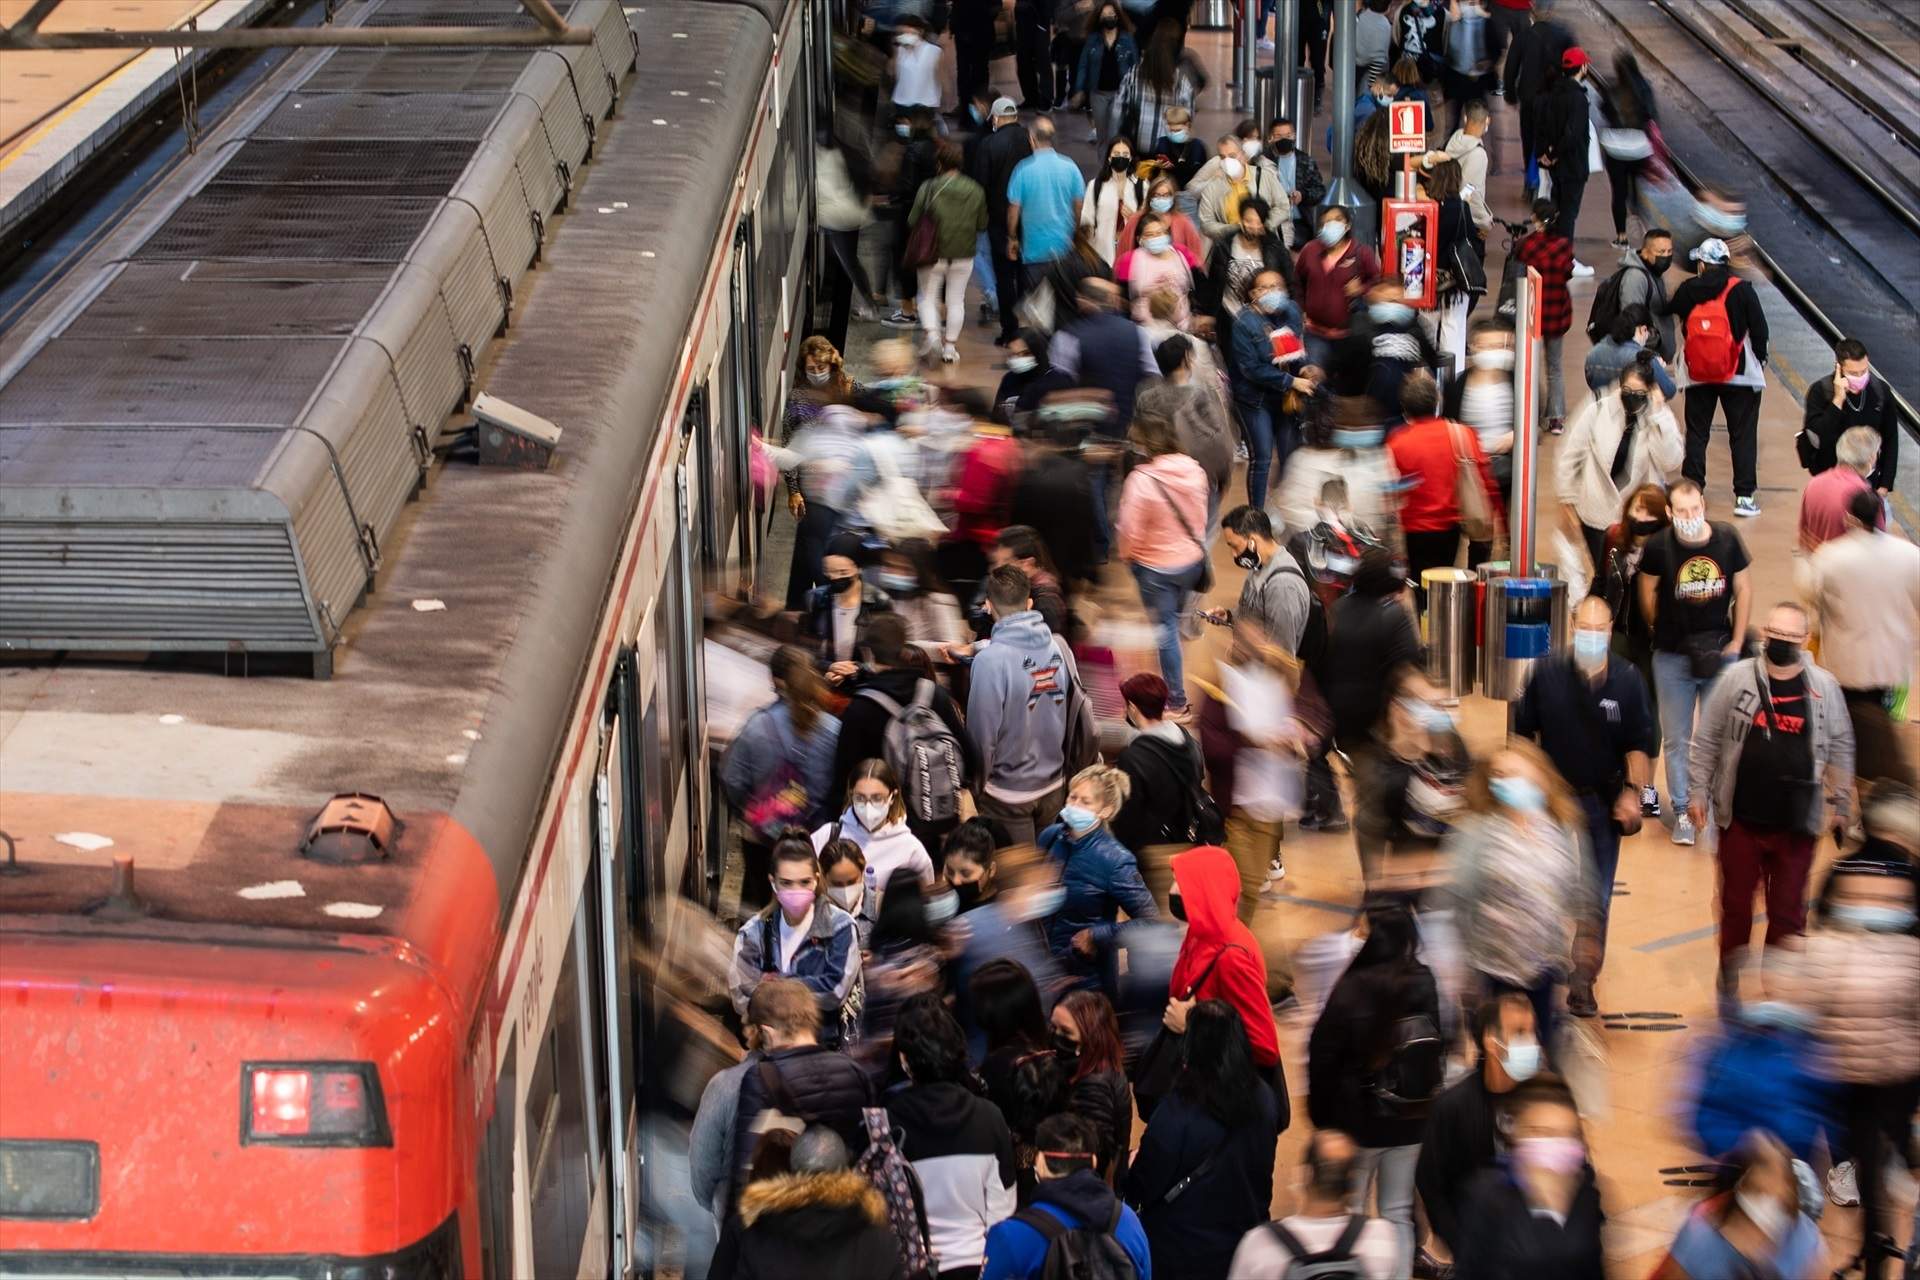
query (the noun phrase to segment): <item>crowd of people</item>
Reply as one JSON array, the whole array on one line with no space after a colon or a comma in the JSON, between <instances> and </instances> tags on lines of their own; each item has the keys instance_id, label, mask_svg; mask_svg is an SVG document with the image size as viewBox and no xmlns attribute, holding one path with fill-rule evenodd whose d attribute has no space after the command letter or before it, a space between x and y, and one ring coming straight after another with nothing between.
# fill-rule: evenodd
<instances>
[{"instance_id":1,"label":"crowd of people","mask_svg":"<svg viewBox=\"0 0 1920 1280\"><path fill-rule=\"evenodd\" d=\"M725 747L718 778L739 830L738 924L726 986L746 1056L708 1081L692 1127L691 1185L713 1220L713 1277L1601 1277L1604 1210L1572 1062L1578 1024L1596 1017L1621 840L1662 821L1675 845L1711 844L1717 868L1719 1034L1708 1041L1687 1118L1712 1184L1673 1242L1660 1277L1824 1275L1817 1167L1835 1203L1862 1205L1868 1280L1889 1274L1888 1164L1909 1159L1920 1086L1920 799L1899 723L1920 633L1920 549L1886 528L1899 434L1889 389L1852 339L1806 395L1797 595L1757 601L1746 540L1708 512L1706 450L1716 410L1728 419L1736 516L1757 516L1756 432L1769 333L1753 282L1740 274L1739 219L1705 196L1684 227L1652 218L1634 247L1626 219L1665 178L1651 88L1626 53L1604 79L1543 0L1358 0L1358 120L1384 136L1386 104L1415 95L1452 108L1455 129L1415 165L1447 246L1436 307L1421 311L1325 190L1290 121L1193 136L1202 65L1185 49L1186 5L1145 0L1011 6L1021 103L989 88L998 2L869 3L842 40L874 136L820 138L818 211L833 261L830 322L806 341L778 440L764 444L797 527L782 610L735 602L725 627L755 637L772 688ZM1568 649L1535 664L1502 745L1470 751L1447 693L1428 677L1420 616L1426 571L1479 566L1503 552L1516 429L1514 321L1487 296L1489 126L1514 111L1529 169L1510 257L1540 272L1545 354L1543 528L1557 522L1574 589ZM1287 950L1248 926L1284 880L1287 829L1352 834L1352 927ZM1608 173L1620 264L1594 293L1580 399L1560 373L1580 265L1571 238L1590 168ZM955 385L970 287L1006 359L991 393ZM1279 1135L1309 1129L1287 1217L1272 1220ZM1116 640L1117 559L1152 629L1151 648ZM872 343L857 374L844 355L850 314L921 334ZM1329 4L1308 0L1302 51L1320 84ZM859 237L885 221L889 293L871 288ZM1232 607L1208 607L1218 547L1244 575ZM960 102L943 116L939 42L953 43ZM1226 642L1202 680L1186 657L1208 627ZM1102 162L1090 177L1060 144L1081 127ZM1288 1093L1287 1054L1305 1062L1303 1107ZM1842 853L1816 878L1816 848L1830 838Z\"/></svg>"}]
</instances>

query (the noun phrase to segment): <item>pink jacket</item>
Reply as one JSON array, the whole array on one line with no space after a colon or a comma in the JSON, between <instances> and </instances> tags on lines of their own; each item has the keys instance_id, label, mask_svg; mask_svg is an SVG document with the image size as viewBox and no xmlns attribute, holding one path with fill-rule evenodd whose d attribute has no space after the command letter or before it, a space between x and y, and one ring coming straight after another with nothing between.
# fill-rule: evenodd
<instances>
[{"instance_id":1,"label":"pink jacket","mask_svg":"<svg viewBox=\"0 0 1920 1280\"><path fill-rule=\"evenodd\" d=\"M1198 462L1183 454L1163 454L1134 469L1125 480L1117 519L1118 551L1124 560L1166 573L1195 565L1204 557L1210 532L1206 527L1209 487L1206 475Z\"/></svg>"},{"instance_id":2,"label":"pink jacket","mask_svg":"<svg viewBox=\"0 0 1920 1280\"><path fill-rule=\"evenodd\" d=\"M1172 320L1177 327L1184 329L1190 321L1189 295L1192 288L1195 264L1191 263L1184 247L1176 244L1164 254L1156 255L1140 248L1120 256L1116 264L1116 281L1128 287L1132 302L1132 316L1136 323L1144 325L1151 321L1148 299L1155 291L1165 288L1176 294L1177 304Z\"/></svg>"}]
</instances>

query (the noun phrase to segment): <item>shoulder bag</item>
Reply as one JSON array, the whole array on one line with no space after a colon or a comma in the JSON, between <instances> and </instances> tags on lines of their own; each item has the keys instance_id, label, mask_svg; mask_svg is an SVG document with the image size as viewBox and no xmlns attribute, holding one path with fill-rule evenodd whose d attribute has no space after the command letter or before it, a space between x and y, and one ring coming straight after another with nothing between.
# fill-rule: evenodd
<instances>
[{"instance_id":1,"label":"shoulder bag","mask_svg":"<svg viewBox=\"0 0 1920 1280\"><path fill-rule=\"evenodd\" d=\"M941 186L930 192L921 215L911 229L902 251L902 266L911 271L938 261L938 223L934 211L934 203L942 192L953 182L950 176Z\"/></svg>"},{"instance_id":2,"label":"shoulder bag","mask_svg":"<svg viewBox=\"0 0 1920 1280\"><path fill-rule=\"evenodd\" d=\"M1461 433L1466 429L1457 423L1449 422L1448 427L1452 441L1456 465L1456 498L1463 530L1470 541L1491 541L1498 531L1479 468L1468 448L1463 447Z\"/></svg>"},{"instance_id":3,"label":"shoulder bag","mask_svg":"<svg viewBox=\"0 0 1920 1280\"><path fill-rule=\"evenodd\" d=\"M1215 580L1208 545L1196 534L1177 505L1170 490L1156 477L1146 476L1159 491L1186 536L1198 547L1200 554L1201 574L1193 589L1195 593L1203 595L1212 589Z\"/></svg>"},{"instance_id":4,"label":"shoulder bag","mask_svg":"<svg viewBox=\"0 0 1920 1280\"><path fill-rule=\"evenodd\" d=\"M1157 1030L1154 1038L1136 1061L1131 1075L1135 1096L1144 1118L1154 1105L1171 1091L1180 1068L1181 1051L1184 1034L1172 1031L1163 1024ZM1190 999L1204 986L1221 959L1228 950L1245 949L1236 944L1229 944L1220 949L1209 961L1197 979L1191 983L1182 999Z\"/></svg>"}]
</instances>

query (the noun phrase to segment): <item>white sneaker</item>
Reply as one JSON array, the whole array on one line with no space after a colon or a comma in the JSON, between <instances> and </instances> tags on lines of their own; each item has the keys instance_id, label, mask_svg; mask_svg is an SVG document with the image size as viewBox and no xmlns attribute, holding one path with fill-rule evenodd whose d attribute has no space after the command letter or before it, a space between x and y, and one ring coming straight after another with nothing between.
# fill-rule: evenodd
<instances>
[{"instance_id":1,"label":"white sneaker","mask_svg":"<svg viewBox=\"0 0 1920 1280\"><path fill-rule=\"evenodd\" d=\"M1828 1199L1834 1204L1841 1207L1852 1207L1861 1204L1854 1161L1848 1160L1836 1165L1829 1170L1826 1179Z\"/></svg>"},{"instance_id":2,"label":"white sneaker","mask_svg":"<svg viewBox=\"0 0 1920 1280\"><path fill-rule=\"evenodd\" d=\"M955 345L951 343L942 344L940 352L940 357L943 363L950 364L957 363L960 357Z\"/></svg>"},{"instance_id":3,"label":"white sneaker","mask_svg":"<svg viewBox=\"0 0 1920 1280\"><path fill-rule=\"evenodd\" d=\"M1286 869L1280 857L1276 856L1271 860L1268 875L1268 883L1277 883L1284 880L1286 876Z\"/></svg>"},{"instance_id":4,"label":"white sneaker","mask_svg":"<svg viewBox=\"0 0 1920 1280\"><path fill-rule=\"evenodd\" d=\"M1673 844L1680 846L1691 846L1696 843L1697 833L1691 817L1682 811L1677 817L1671 838Z\"/></svg>"},{"instance_id":5,"label":"white sneaker","mask_svg":"<svg viewBox=\"0 0 1920 1280\"><path fill-rule=\"evenodd\" d=\"M1581 262L1576 259L1573 264L1571 272L1572 278L1589 278L1595 274L1594 268Z\"/></svg>"},{"instance_id":6,"label":"white sneaker","mask_svg":"<svg viewBox=\"0 0 1920 1280\"><path fill-rule=\"evenodd\" d=\"M1093 144L1098 142L1099 136L1097 128L1090 128L1087 133L1086 138L1086 143Z\"/></svg>"}]
</instances>

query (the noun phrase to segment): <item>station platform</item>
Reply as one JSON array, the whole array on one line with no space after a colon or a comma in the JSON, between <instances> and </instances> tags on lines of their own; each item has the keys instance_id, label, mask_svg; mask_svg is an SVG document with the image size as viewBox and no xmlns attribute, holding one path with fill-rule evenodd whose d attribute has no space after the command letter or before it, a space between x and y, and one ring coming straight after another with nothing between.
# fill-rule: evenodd
<instances>
[{"instance_id":1,"label":"station platform","mask_svg":"<svg viewBox=\"0 0 1920 1280\"><path fill-rule=\"evenodd\" d=\"M41 208L69 177L166 93L176 93L176 76L198 64L209 50L104 50L0 51L0 234ZM203 30L250 23L271 5L271 0L68 0L54 9L41 26L46 32L115 29L169 30L192 22ZM0 0L0 25L11 25L27 12L33 0Z\"/></svg>"},{"instance_id":2,"label":"station platform","mask_svg":"<svg viewBox=\"0 0 1920 1280\"><path fill-rule=\"evenodd\" d=\"M1715 1024L1716 861L1707 836L1695 847L1676 847L1662 822L1650 822L1640 835L1622 841L1606 966L1598 987L1602 1018L1566 1021L1576 1029L1578 1086L1588 1104L1587 1129L1607 1213L1608 1275L1638 1280L1652 1272L1700 1194L1686 1169L1703 1158L1686 1144L1676 1117L1693 1079L1692 1056ZM1736 524L1752 555L1757 619L1771 602L1793 598L1798 501L1805 478L1792 448L1807 385L1832 369L1831 348L1770 282L1755 280L1773 333L1759 428L1760 517L1733 521L1729 455L1721 425L1708 455L1709 516ZM1285 844L1286 878L1265 895L1254 928L1291 950L1312 937L1349 929L1363 887L1351 836L1290 831ZM1589 346L1582 328L1596 290L1618 262L1603 175L1593 176L1575 238L1577 256L1596 273L1571 283L1576 321L1564 344L1569 416L1587 397L1581 371ZM1282 1024L1297 1119L1280 1141L1273 1214L1292 1213L1305 1131L1306 1044L1310 1026ZM1197 105L1194 134L1209 144L1242 118L1231 106L1231 36L1195 29L1187 46L1202 58L1213 80ZM1521 150L1515 109L1495 98L1489 202L1497 218L1524 221ZM1004 370L1004 354L991 344L994 329L974 323L980 295L973 283L958 365L934 366L927 376L944 385L994 388ZM1125 566L1115 562L1095 596L1102 623L1136 639L1150 633ZM1462 732L1477 755L1495 749L1506 736L1506 704L1471 695L1458 708ZM1835 1267L1853 1256L1859 1244L1858 1210L1830 1208L1822 1223ZM1211 680L1227 646L1223 633L1211 630L1186 646L1187 680ZM775 517L763 587L776 596L784 587L792 524L783 508ZM1090 176L1096 162L1082 115L1054 113L1062 149ZM920 333L855 321L849 333L847 363L859 375L872 343L894 336L919 342ZM1209 606L1232 606L1243 576L1216 539ZM1573 4L1561 9L1602 66L1613 52L1609 29ZM1555 438L1541 437L1539 506L1542 543L1558 516L1551 484ZM1908 461L1894 508L1909 537L1920 528L1913 490L1920 467ZM1330 180L1332 167L1320 144L1328 117L1324 111L1298 133ZM1013 61L992 65L995 91L1019 97ZM1496 229L1486 265L1489 280L1498 281L1507 252ZM882 232L863 236L876 282ZM1920 728L1901 728L1909 754L1920 755ZM1229 507L1244 497L1244 468L1225 501ZM944 53L948 109L952 107L952 53ZM1913 1187L1903 1187L1902 1221L1911 1214ZM1120 672L1154 668L1149 646L1138 663ZM1830 841L1816 854L1821 867L1836 855ZM1636 245L1642 228L1636 220L1628 234ZM1447 134L1435 130L1429 145L1442 145ZM1472 319L1491 313L1484 299ZM1653 770L1665 800L1664 773Z\"/></svg>"}]
</instances>

